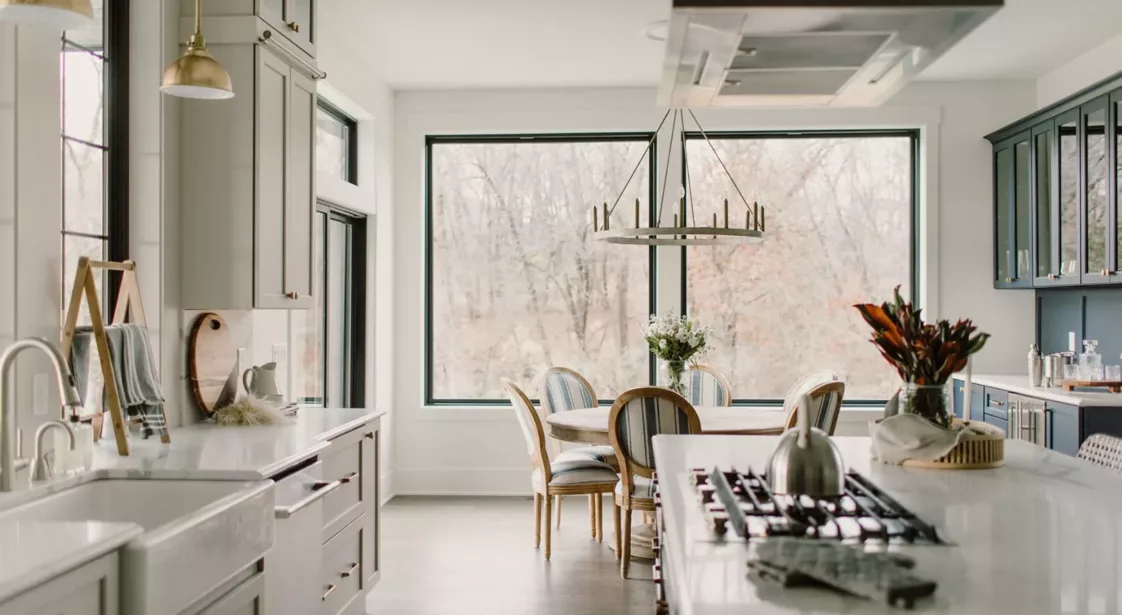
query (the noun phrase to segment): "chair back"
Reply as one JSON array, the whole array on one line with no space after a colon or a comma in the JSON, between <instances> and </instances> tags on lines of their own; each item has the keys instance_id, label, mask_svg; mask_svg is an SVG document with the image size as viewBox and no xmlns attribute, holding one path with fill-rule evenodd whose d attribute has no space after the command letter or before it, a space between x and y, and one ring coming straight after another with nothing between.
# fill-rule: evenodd
<instances>
[{"instance_id":1,"label":"chair back","mask_svg":"<svg viewBox=\"0 0 1122 615\"><path fill-rule=\"evenodd\" d=\"M609 439L619 460L620 472L625 487L630 487L632 473L649 478L654 472L654 456L651 439L658 434L700 434L700 422L696 411L685 398L672 391L657 387L642 387L625 391L615 401L609 415Z\"/></svg>"},{"instance_id":2,"label":"chair back","mask_svg":"<svg viewBox=\"0 0 1122 615\"><path fill-rule=\"evenodd\" d=\"M821 383L809 389L806 393L810 403L810 424L824 431L829 435L833 436L844 397L845 387L844 383L839 381L832 381ZM794 428L797 422L798 402L789 412L786 427L789 429Z\"/></svg>"},{"instance_id":3,"label":"chair back","mask_svg":"<svg viewBox=\"0 0 1122 615\"><path fill-rule=\"evenodd\" d=\"M691 365L686 377L686 390L684 396L693 406L732 406L732 401L731 389L727 379L718 371L709 366L701 365Z\"/></svg>"},{"instance_id":4,"label":"chair back","mask_svg":"<svg viewBox=\"0 0 1122 615\"><path fill-rule=\"evenodd\" d=\"M541 469L545 480L544 484L548 484L551 479L549 455L546 448L544 431L541 420L531 401L523 391L509 379L503 378L500 380L507 392L519 423L531 461L536 469Z\"/></svg>"},{"instance_id":5,"label":"chair back","mask_svg":"<svg viewBox=\"0 0 1122 615\"><path fill-rule=\"evenodd\" d=\"M1118 472L1122 472L1122 438L1101 434L1093 434L1083 442L1078 451L1077 457L1094 464Z\"/></svg>"},{"instance_id":6,"label":"chair back","mask_svg":"<svg viewBox=\"0 0 1122 615\"><path fill-rule=\"evenodd\" d=\"M784 398L784 404L783 408L790 416L801 397L806 394L812 389L822 384L841 380L840 376L835 372L831 370L816 370L805 375L801 378L789 389Z\"/></svg>"},{"instance_id":7,"label":"chair back","mask_svg":"<svg viewBox=\"0 0 1122 615\"><path fill-rule=\"evenodd\" d=\"M598 407L598 400L596 394L589 382L580 374L574 370L568 368L555 366L546 370L543 376L541 392L541 405L547 414L578 409Z\"/></svg>"}]
</instances>

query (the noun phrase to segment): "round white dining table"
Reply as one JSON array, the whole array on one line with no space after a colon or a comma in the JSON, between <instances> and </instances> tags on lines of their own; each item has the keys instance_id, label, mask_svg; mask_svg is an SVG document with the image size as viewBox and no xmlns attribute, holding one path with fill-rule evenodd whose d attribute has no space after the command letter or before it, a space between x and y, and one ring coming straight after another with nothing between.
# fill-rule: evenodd
<instances>
[{"instance_id":1,"label":"round white dining table","mask_svg":"<svg viewBox=\"0 0 1122 615\"><path fill-rule=\"evenodd\" d=\"M728 407L696 406L696 411L700 420L702 434L749 435L774 435L784 432L787 420L787 413L781 409L742 407ZM563 441L594 444L609 444L608 429L609 408L589 408L554 413L545 418L550 437ZM630 555L632 559L644 561L654 559L654 541L657 531L653 524L641 516L640 522L632 527Z\"/></svg>"},{"instance_id":2,"label":"round white dining table","mask_svg":"<svg viewBox=\"0 0 1122 615\"><path fill-rule=\"evenodd\" d=\"M781 409L741 407L696 406L696 411L700 421L702 434L747 435L775 435L783 432L787 420L787 413ZM554 413L545 418L549 435L558 440L594 444L610 444L608 437L608 422L609 408L589 408Z\"/></svg>"}]
</instances>

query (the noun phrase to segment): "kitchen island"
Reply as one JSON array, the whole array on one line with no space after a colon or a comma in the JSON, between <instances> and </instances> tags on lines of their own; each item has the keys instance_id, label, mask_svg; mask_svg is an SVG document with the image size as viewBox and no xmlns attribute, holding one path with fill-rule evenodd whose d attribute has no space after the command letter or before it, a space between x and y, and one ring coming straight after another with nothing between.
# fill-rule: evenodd
<instances>
[{"instance_id":1,"label":"kitchen island","mask_svg":"<svg viewBox=\"0 0 1122 615\"><path fill-rule=\"evenodd\" d=\"M849 469L855 470L938 530L949 545L892 547L916 559L916 573L939 583L933 598L916 603L915 612L991 615L1004 614L1119 613L1122 607L1118 586L1122 566L1122 476L1026 442L1006 441L1005 466L989 470L949 471L905 468L880 464L869 459L869 438L834 438ZM660 498L661 575L670 612L684 615L872 613L907 612L823 589L780 589L770 585L758 586L747 577L748 544L716 538L710 529L691 480L691 468L763 469L779 438L758 436L655 436L654 443Z\"/></svg>"}]
</instances>

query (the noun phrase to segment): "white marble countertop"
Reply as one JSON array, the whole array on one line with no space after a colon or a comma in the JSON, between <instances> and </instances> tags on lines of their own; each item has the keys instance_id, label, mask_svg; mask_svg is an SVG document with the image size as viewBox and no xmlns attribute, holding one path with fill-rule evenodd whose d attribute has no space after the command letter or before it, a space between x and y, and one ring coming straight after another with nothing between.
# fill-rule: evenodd
<instances>
[{"instance_id":1,"label":"white marble countertop","mask_svg":"<svg viewBox=\"0 0 1122 615\"><path fill-rule=\"evenodd\" d=\"M1013 393L1066 404L1088 408L1101 407L1122 407L1122 394L1109 393L1104 390L1090 392L1086 391L1076 391L1068 392L1059 387L1034 387L1029 384L1028 374L1008 375L974 374L972 378L973 383L1000 389ZM965 374L959 373L953 375L954 379L965 381Z\"/></svg>"},{"instance_id":2,"label":"white marble countertop","mask_svg":"<svg viewBox=\"0 0 1122 615\"><path fill-rule=\"evenodd\" d=\"M269 426L242 426L226 427L203 423L171 429L171 444L161 444L157 438L147 439L131 438L129 457L118 456L113 438L103 438L95 447L93 469L112 477L173 479L182 478L205 480L251 480L270 477L299 462L314 456L328 446L329 440L383 415L384 411L365 409L327 409L301 408L289 424Z\"/></svg>"},{"instance_id":3,"label":"white marble countertop","mask_svg":"<svg viewBox=\"0 0 1122 615\"><path fill-rule=\"evenodd\" d=\"M129 523L80 522L37 522L15 521L0 525L0 603L6 600L117 549L142 533L141 526Z\"/></svg>"},{"instance_id":4,"label":"white marble countertop","mask_svg":"<svg viewBox=\"0 0 1122 615\"><path fill-rule=\"evenodd\" d=\"M900 548L917 561L916 572L939 583L934 599L917 603L915 611L972 615L1122 613L1118 582L1122 575L1122 476L1022 441L1005 441L1006 464L998 469L961 471L914 469L871 462L868 438L834 438L850 468L860 472L939 531L953 546L924 546ZM820 589L798 589L761 593L747 577L745 544L713 542L686 473L692 467L763 467L779 437L761 436L655 436L654 443L666 529L666 568L676 612L685 615L757 614L900 613L898 609Z\"/></svg>"}]
</instances>

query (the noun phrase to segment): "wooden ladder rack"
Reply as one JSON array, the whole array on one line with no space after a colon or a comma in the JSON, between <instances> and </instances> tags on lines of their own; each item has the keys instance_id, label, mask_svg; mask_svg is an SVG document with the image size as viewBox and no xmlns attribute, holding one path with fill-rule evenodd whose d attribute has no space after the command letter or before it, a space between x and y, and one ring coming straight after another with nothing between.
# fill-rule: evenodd
<instances>
[{"instance_id":1,"label":"wooden ladder rack","mask_svg":"<svg viewBox=\"0 0 1122 615\"><path fill-rule=\"evenodd\" d=\"M86 297L93 332L104 382L106 403L113 426L118 455L129 456L129 446L126 434L126 424L140 424L140 418L126 420L116 382L112 360L110 356L105 325L95 283L94 270L120 271L122 275L115 308L110 324L119 324L128 321L130 314L132 323L148 326L143 307L136 275L136 264L132 261L117 262L95 261L82 255L79 260L62 332L62 354L69 359L75 336L77 323L82 297ZM95 441L100 437L104 411L82 416L82 420L91 419ZM163 435L160 442L170 443L170 436Z\"/></svg>"}]
</instances>

